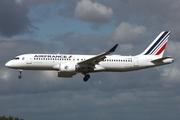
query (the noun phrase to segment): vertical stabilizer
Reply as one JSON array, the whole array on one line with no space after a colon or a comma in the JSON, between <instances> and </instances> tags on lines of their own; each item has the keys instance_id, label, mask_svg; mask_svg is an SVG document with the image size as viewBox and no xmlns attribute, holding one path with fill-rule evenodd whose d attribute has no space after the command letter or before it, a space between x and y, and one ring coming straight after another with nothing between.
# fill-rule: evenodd
<instances>
[{"instance_id":1,"label":"vertical stabilizer","mask_svg":"<svg viewBox=\"0 0 180 120\"><path fill-rule=\"evenodd\" d=\"M164 31L160 33L152 43L148 46L144 52L139 55L151 55L155 56L162 57L165 49L166 48L166 44L167 44L170 33L170 31Z\"/></svg>"}]
</instances>

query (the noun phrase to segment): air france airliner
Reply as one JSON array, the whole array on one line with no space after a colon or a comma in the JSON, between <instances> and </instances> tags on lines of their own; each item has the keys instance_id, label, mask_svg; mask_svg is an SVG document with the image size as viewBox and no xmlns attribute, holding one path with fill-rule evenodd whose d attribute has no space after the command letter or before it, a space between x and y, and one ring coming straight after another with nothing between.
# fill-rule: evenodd
<instances>
[{"instance_id":1,"label":"air france airliner","mask_svg":"<svg viewBox=\"0 0 180 120\"><path fill-rule=\"evenodd\" d=\"M5 64L6 67L19 70L20 75L18 77L20 80L22 77L22 71L25 70L53 70L58 72L57 76L59 77L63 77L70 78L74 75L79 74L77 73L82 73L84 76L83 80L86 82L90 77L89 73L98 72L125 72L132 71L149 68L163 65L171 63L175 61L170 56L164 57L163 56L170 33L170 31L164 31L159 34L151 44L140 54L133 56L110 55L117 48L118 44L117 44L109 50L100 54L96 55L86 55L64 54L25 54L17 56Z\"/></svg>"}]
</instances>

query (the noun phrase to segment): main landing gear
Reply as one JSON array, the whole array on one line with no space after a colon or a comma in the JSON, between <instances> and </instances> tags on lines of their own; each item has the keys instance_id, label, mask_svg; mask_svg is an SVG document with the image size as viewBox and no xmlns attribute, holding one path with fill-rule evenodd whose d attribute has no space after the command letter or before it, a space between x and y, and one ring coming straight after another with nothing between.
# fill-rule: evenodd
<instances>
[{"instance_id":1,"label":"main landing gear","mask_svg":"<svg viewBox=\"0 0 180 120\"><path fill-rule=\"evenodd\" d=\"M90 76L89 74L84 74L84 79L83 77L84 82L87 82L89 80Z\"/></svg>"},{"instance_id":2,"label":"main landing gear","mask_svg":"<svg viewBox=\"0 0 180 120\"><path fill-rule=\"evenodd\" d=\"M20 80L22 77L22 70L18 70L20 74L18 77Z\"/></svg>"}]
</instances>

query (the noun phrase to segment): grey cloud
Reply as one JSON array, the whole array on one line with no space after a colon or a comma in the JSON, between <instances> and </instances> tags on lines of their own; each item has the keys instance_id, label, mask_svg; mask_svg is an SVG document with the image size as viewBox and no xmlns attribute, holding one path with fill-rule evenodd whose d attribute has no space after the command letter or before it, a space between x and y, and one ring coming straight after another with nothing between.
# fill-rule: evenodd
<instances>
[{"instance_id":1,"label":"grey cloud","mask_svg":"<svg viewBox=\"0 0 180 120\"><path fill-rule=\"evenodd\" d=\"M54 51L56 50L57 46L52 43L46 42L37 41L32 39L26 40L21 39L17 40L13 39L9 40L3 39L5 40L0 40L0 46L1 50L0 53L2 57L6 56L6 57L8 56L9 58L9 56L22 54L29 53L41 53L39 52L43 53L51 51L55 52ZM41 48L39 47L40 45L41 47Z\"/></svg>"},{"instance_id":2,"label":"grey cloud","mask_svg":"<svg viewBox=\"0 0 180 120\"><path fill-rule=\"evenodd\" d=\"M167 54L171 55L173 58L178 59L180 58L179 50L180 46L180 43L179 42L175 42L171 41L174 40L170 37L172 36L170 34L169 40L167 45L167 49L166 50Z\"/></svg>"},{"instance_id":3,"label":"grey cloud","mask_svg":"<svg viewBox=\"0 0 180 120\"><path fill-rule=\"evenodd\" d=\"M172 31L172 37L176 39L174 40L179 40L179 37L177 32L179 31L180 26L179 22L180 16L178 11L180 10L179 5L180 5L179 0L171 0L173 1L165 0L161 0L157 2L156 0L147 1L139 0L133 1L135 0L115 0L112 2L104 2L105 6L107 4L109 4L107 5L113 9L113 15L114 13L113 19L115 19L117 25L122 22L127 21L133 24L140 25L141 25L147 28L149 32L150 31L154 33L157 32L159 32L164 30L168 30Z\"/></svg>"},{"instance_id":4,"label":"grey cloud","mask_svg":"<svg viewBox=\"0 0 180 120\"><path fill-rule=\"evenodd\" d=\"M68 91L48 92L44 94L28 94L6 95L0 97L1 103L1 109L6 108L9 106L8 109L4 109L3 113L16 114L20 114L24 118L28 120L33 119L43 119L47 120L52 118L71 119L97 119L101 118L106 120L113 117L114 120L123 119L150 119L155 119L159 118L166 119L174 118L175 119L180 117L178 113L180 111L174 111L172 107L179 104L178 98L178 94L172 94L176 91L172 89L170 91L166 91L166 89L158 86L154 88L149 88L145 90L144 88L137 88L134 85L134 89L121 89L121 86L117 91L103 92L95 89L91 90L77 91L79 92L73 91ZM167 112L170 114L163 114ZM170 96L169 98L166 96ZM131 116L128 115L131 114Z\"/></svg>"},{"instance_id":5,"label":"grey cloud","mask_svg":"<svg viewBox=\"0 0 180 120\"><path fill-rule=\"evenodd\" d=\"M145 35L144 35L146 31L146 28L143 26L136 26L134 27L128 23L121 23L115 30L113 34L113 39L116 41L120 41L122 43L134 43L138 42L142 40L142 37L143 39Z\"/></svg>"},{"instance_id":6,"label":"grey cloud","mask_svg":"<svg viewBox=\"0 0 180 120\"><path fill-rule=\"evenodd\" d=\"M78 2L76 7L75 10L75 17L78 18L79 18L85 21L98 23L102 23L107 22L111 20L113 15L113 10L110 8L103 5L99 3L94 2L96 3L94 3L90 0L81 0L83 1Z\"/></svg>"},{"instance_id":7,"label":"grey cloud","mask_svg":"<svg viewBox=\"0 0 180 120\"><path fill-rule=\"evenodd\" d=\"M120 44L115 53L121 54L122 53L126 55L130 53L136 53L145 49L148 44L145 44L152 41L161 30L167 27L171 30L175 28L176 33L171 32L170 41L167 45L167 49L165 53L175 58L175 63L161 67L125 73L97 73L91 74L91 79L86 83L83 82L81 73L71 79L57 78L57 72L31 71L23 71L23 80L17 80L18 72L4 67L4 63L16 55L27 53L56 53L57 51L63 53L90 54L98 54L112 47L118 41L112 40L112 36L104 35L79 35L77 38L74 31L55 37L51 42L46 42L34 40L20 40L16 39L10 40L0 40L0 54L1 58L0 67L0 108L1 114L8 116L10 115L17 116L26 120L39 119L43 119L47 120L52 119L62 119L71 120L88 119L86 120L99 119L108 120L113 118L114 120L125 119L133 119L144 120L161 119L165 120L174 119L180 119L179 111L180 97L179 93L180 89L179 80L180 76L179 75L179 44L178 40L179 36L178 31L178 20L175 19L178 11L178 7L174 9L173 5L178 6L178 1L179 0L167 1L169 6L164 7L160 6L163 1L146 1L146 2L138 0L134 1L122 0L101 2L104 0L98 0L98 2L113 9L113 16L116 21L115 27L124 21L128 21L130 25L138 24L144 26L149 34L146 41L142 41L140 44L129 44L123 48L124 44ZM172 13L172 17L168 14L168 18L166 15L161 16L161 12L168 8L170 5L172 9L166 13L168 13ZM76 1L75 2L68 0L68 6L74 6L73 10L74 10ZM33 1L33 4L43 3L43 0ZM158 5L152 10L153 6L148 2L153 2ZM163 17L167 17L165 21L160 21ZM155 14L156 17L150 16L151 12ZM122 50L128 47L132 50ZM161 25L169 24L165 27ZM172 24L168 22L172 20ZM167 19L170 18L175 17L173 19Z\"/></svg>"},{"instance_id":8,"label":"grey cloud","mask_svg":"<svg viewBox=\"0 0 180 120\"><path fill-rule=\"evenodd\" d=\"M62 35L60 35L52 39L54 41L59 42L63 44L62 48L62 52L65 53L83 54L95 54L99 52L103 52L103 51L111 48L115 43L114 44L110 42L111 43L105 43L109 41L109 37L107 36L102 35L98 35L92 34L82 35L78 37L73 37L74 33L75 32L69 32Z\"/></svg>"},{"instance_id":9,"label":"grey cloud","mask_svg":"<svg viewBox=\"0 0 180 120\"><path fill-rule=\"evenodd\" d=\"M14 1L18 4L25 4L29 6L32 6L42 4L50 4L55 2L59 0L16 0Z\"/></svg>"},{"instance_id":10,"label":"grey cloud","mask_svg":"<svg viewBox=\"0 0 180 120\"><path fill-rule=\"evenodd\" d=\"M28 33L29 31L29 27L31 27L31 23L28 17L27 16L28 11L29 11L28 7L20 4L17 4L14 0L8 1L10 0L1 0L0 3L0 34L4 36L11 37L11 36L24 33Z\"/></svg>"}]
</instances>

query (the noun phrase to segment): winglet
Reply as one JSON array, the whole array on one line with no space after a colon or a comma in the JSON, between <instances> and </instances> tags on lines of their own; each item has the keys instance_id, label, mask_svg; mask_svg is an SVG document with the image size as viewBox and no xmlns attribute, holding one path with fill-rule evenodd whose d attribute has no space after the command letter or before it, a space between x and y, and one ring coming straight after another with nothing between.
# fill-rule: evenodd
<instances>
[{"instance_id":1,"label":"winglet","mask_svg":"<svg viewBox=\"0 0 180 120\"><path fill-rule=\"evenodd\" d=\"M117 43L113 48L112 48L107 52L114 52L118 45Z\"/></svg>"}]
</instances>

